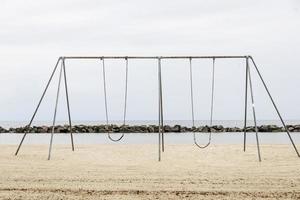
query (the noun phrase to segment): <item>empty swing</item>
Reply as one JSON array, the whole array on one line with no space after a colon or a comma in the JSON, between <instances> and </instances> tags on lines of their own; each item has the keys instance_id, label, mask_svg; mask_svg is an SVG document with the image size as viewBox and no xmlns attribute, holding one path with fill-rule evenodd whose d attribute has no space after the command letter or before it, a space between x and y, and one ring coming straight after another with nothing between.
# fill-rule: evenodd
<instances>
[{"instance_id":1,"label":"empty swing","mask_svg":"<svg viewBox=\"0 0 300 200\"><path fill-rule=\"evenodd\" d=\"M105 73L106 75L105 68L105 63L103 58L101 58L102 62L103 75L103 79L104 95L105 112L106 116L106 125L108 128L109 124L108 114L107 97L106 80L106 78ZM125 58L126 64L125 81L125 87L124 100L124 104L123 121L123 126L125 126L126 122L127 103L127 94L128 76L128 59L127 57ZM124 131L119 138L115 139L111 137L111 133L108 131L107 130L108 137L111 141L116 142L120 141L124 136Z\"/></svg>"},{"instance_id":2,"label":"empty swing","mask_svg":"<svg viewBox=\"0 0 300 200\"><path fill-rule=\"evenodd\" d=\"M215 58L213 58L212 74L212 78L211 95L211 100L210 119L210 127L212 126L213 118L214 99L214 95L215 69ZM193 78L192 63L192 58L189 59L190 71L190 78L191 102L192 123L193 127L195 127L194 110L194 105L193 86L193 81L192 76ZM193 132L193 139L196 146L200 148L205 148L209 146L211 142L211 138L212 134L211 128L209 128L209 135L208 142L204 145L203 146L198 143L196 138L196 134L197 133Z\"/></svg>"}]
</instances>

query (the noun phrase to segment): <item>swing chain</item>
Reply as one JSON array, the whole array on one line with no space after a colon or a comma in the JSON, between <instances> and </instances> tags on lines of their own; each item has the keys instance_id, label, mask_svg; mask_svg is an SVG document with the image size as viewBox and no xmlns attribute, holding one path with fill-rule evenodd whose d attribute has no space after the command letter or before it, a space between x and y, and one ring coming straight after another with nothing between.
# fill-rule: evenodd
<instances>
[{"instance_id":1,"label":"swing chain","mask_svg":"<svg viewBox=\"0 0 300 200\"><path fill-rule=\"evenodd\" d=\"M209 146L211 142L211 138L212 134L211 128L213 120L214 99L214 95L215 77L215 58L213 58L213 63L212 76L212 80L211 97L211 105L210 116L210 120L209 137L208 142L206 145L202 146L199 144L198 143L196 138L196 134L197 133L193 132L193 137L195 145L200 148L205 148ZM194 113L194 109L193 84L192 75L193 77L192 64L192 58L189 59L190 69L190 79L191 97L191 104L192 116L192 120L193 128L195 125Z\"/></svg>"},{"instance_id":2,"label":"swing chain","mask_svg":"<svg viewBox=\"0 0 300 200\"><path fill-rule=\"evenodd\" d=\"M105 68L105 64L103 56L101 59L102 60L103 78L104 96L105 109L106 117L106 125L108 128L109 124L108 113L107 96L106 79L105 73L106 75ZM124 109L123 122L124 127L125 125L126 120L127 102L127 94L128 76L128 59L127 57L125 58L126 64L126 70L125 87L125 100ZM116 142L120 141L124 136L124 132L119 138L116 139L112 138L109 131L107 131L108 137L111 141Z\"/></svg>"}]
</instances>

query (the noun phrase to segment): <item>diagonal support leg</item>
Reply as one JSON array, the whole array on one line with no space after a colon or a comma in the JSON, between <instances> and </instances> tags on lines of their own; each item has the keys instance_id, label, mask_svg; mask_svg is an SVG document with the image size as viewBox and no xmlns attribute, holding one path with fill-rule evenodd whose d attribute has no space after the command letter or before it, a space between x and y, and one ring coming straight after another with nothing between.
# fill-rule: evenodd
<instances>
[{"instance_id":1,"label":"diagonal support leg","mask_svg":"<svg viewBox=\"0 0 300 200\"><path fill-rule=\"evenodd\" d=\"M57 62L49 79L45 88L41 97L37 106L31 119L29 123L26 127L29 128L31 125L35 117L38 110L45 95L51 82L56 71L59 63L61 60L61 59L60 57L57 61ZM15 155L18 155L18 153L22 145L27 134L27 132L25 132L21 140L15 153Z\"/></svg>"},{"instance_id":2,"label":"diagonal support leg","mask_svg":"<svg viewBox=\"0 0 300 200\"><path fill-rule=\"evenodd\" d=\"M48 155L48 160L50 160L52 148L53 138L54 133L55 129L56 117L57 113L57 109L59 97L60 89L62 75L63 65L63 61L60 69L59 78L59 79L57 91L56 100L54 114L53 119L52 130L51 134L50 143Z\"/></svg>"},{"instance_id":3,"label":"diagonal support leg","mask_svg":"<svg viewBox=\"0 0 300 200\"><path fill-rule=\"evenodd\" d=\"M248 57L246 60L248 69L247 72L248 70L249 83L250 87L251 99L252 103L252 107L254 122L256 138L257 147L258 155L259 162L261 162L261 155L259 142L258 133L257 122L256 117L255 106L253 90L251 76L249 65L248 62L249 64Z\"/></svg>"},{"instance_id":4,"label":"diagonal support leg","mask_svg":"<svg viewBox=\"0 0 300 200\"><path fill-rule=\"evenodd\" d=\"M68 113L68 117L70 132L71 139L72 151L74 151L74 143L73 138L72 127L72 123L70 110L69 97L68 90L67 81L66 70L65 63L65 59L64 57L62 61L63 65L64 81L65 85L65 89L67 104Z\"/></svg>"},{"instance_id":5,"label":"diagonal support leg","mask_svg":"<svg viewBox=\"0 0 300 200\"><path fill-rule=\"evenodd\" d=\"M250 58L260 78L267 93L277 113L278 117L279 117L282 124L289 138L296 153L299 158L300 156L300 155L294 142L287 127L286 126L284 121L272 97L264 80L254 60L250 55L249 59Z\"/></svg>"}]
</instances>

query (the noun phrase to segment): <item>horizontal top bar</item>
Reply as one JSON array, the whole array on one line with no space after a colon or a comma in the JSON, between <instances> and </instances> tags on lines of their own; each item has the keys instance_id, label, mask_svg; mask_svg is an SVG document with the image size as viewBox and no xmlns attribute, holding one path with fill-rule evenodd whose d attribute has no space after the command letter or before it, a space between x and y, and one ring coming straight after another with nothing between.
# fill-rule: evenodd
<instances>
[{"instance_id":1,"label":"horizontal top bar","mask_svg":"<svg viewBox=\"0 0 300 200\"><path fill-rule=\"evenodd\" d=\"M67 59L225 59L232 58L230 59L246 58L250 56L66 56L60 58Z\"/></svg>"}]
</instances>

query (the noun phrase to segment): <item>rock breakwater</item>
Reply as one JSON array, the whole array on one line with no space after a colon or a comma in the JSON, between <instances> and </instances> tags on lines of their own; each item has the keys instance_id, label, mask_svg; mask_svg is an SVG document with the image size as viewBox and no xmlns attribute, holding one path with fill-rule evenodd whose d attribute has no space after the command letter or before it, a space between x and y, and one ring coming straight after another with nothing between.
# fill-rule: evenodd
<instances>
[{"instance_id":1,"label":"rock breakwater","mask_svg":"<svg viewBox=\"0 0 300 200\"><path fill-rule=\"evenodd\" d=\"M108 133L106 132L114 133L118 133L122 132L127 133L154 133L158 132L158 125L117 125L113 124L111 125L74 125L72 128L73 133ZM227 132L243 132L245 128L233 127L224 127L221 125L217 125L209 127L210 126L189 127L178 125L171 126L169 125L164 125L164 132L169 133L174 133L197 132L214 132L218 133ZM7 129L0 127L0 133L26 133L24 132L33 133L52 133L52 126L33 126L31 127L23 127L11 128ZM285 128L275 125L262 125L258 127L258 132L285 132ZM55 133L69 133L69 125L58 125L54 127ZM286 125L290 132L300 132L300 125ZM255 132L255 126L248 126L246 129L247 132Z\"/></svg>"}]
</instances>

